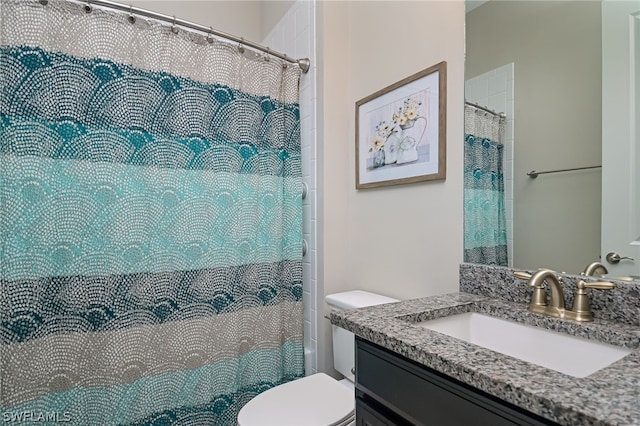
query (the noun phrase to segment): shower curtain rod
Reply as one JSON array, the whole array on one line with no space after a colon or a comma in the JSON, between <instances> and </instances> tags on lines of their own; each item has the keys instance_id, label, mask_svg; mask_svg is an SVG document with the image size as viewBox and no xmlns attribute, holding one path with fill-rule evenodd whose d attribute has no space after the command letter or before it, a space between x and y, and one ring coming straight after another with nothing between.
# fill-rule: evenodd
<instances>
[{"instance_id":1,"label":"shower curtain rod","mask_svg":"<svg viewBox=\"0 0 640 426\"><path fill-rule=\"evenodd\" d=\"M289 57L286 54L271 50L270 48L254 42L208 27L189 21L151 11L149 10L107 0L85 0L84 10L88 13L92 11L92 5L105 7L122 11L129 12L130 16L130 20L135 18L133 14L167 22L172 24L172 32L176 25L196 30L211 35L219 37L239 43L238 48L242 50L244 46L248 46L272 56L282 59L290 63L296 63L302 69L303 73L307 73L310 67L310 58L305 58L297 59ZM48 4L48 0L38 0L43 5ZM82 3L82 1L76 1Z\"/></svg>"},{"instance_id":2,"label":"shower curtain rod","mask_svg":"<svg viewBox=\"0 0 640 426\"><path fill-rule=\"evenodd\" d=\"M468 101L465 101L465 104L476 108L499 117L503 119L507 118L506 117L506 114L501 112L502 113L498 113L490 109Z\"/></svg>"}]
</instances>

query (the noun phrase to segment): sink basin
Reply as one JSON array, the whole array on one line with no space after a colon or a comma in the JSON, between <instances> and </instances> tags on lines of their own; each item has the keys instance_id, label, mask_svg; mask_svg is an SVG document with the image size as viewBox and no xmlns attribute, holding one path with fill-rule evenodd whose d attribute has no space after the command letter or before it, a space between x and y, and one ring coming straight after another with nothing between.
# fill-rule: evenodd
<instances>
[{"instance_id":1,"label":"sink basin","mask_svg":"<svg viewBox=\"0 0 640 426\"><path fill-rule=\"evenodd\" d=\"M477 313L466 313L415 323L420 326L509 356L579 378L586 377L631 353L630 350L604 343L584 339L540 328L501 319Z\"/></svg>"}]
</instances>

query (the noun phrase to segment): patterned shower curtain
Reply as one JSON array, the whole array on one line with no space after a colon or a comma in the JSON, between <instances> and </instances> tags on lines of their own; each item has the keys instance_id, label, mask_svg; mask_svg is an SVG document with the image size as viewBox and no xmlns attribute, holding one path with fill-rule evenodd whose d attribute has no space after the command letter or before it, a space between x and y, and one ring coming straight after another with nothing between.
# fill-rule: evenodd
<instances>
[{"instance_id":1,"label":"patterned shower curtain","mask_svg":"<svg viewBox=\"0 0 640 426\"><path fill-rule=\"evenodd\" d=\"M504 191L503 164L503 154L504 120L498 116L487 113L469 105L465 105L464 183L464 262L505 266L508 265Z\"/></svg>"},{"instance_id":2,"label":"patterned shower curtain","mask_svg":"<svg viewBox=\"0 0 640 426\"><path fill-rule=\"evenodd\" d=\"M247 51L242 55L237 46L183 30L173 33L169 25L104 10L83 11L84 4L60 1L0 0L0 413L3 421L65 421L85 425L134 424L235 424L237 412L252 396L277 384L303 376L302 229L301 172L298 91L300 68Z\"/></svg>"}]
</instances>

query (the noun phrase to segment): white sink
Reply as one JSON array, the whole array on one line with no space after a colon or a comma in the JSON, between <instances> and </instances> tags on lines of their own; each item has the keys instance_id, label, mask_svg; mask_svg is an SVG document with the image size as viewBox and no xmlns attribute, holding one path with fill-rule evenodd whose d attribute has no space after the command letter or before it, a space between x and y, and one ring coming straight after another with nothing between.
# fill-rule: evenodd
<instances>
[{"instance_id":1,"label":"white sink","mask_svg":"<svg viewBox=\"0 0 640 426\"><path fill-rule=\"evenodd\" d=\"M465 313L416 323L420 326L513 357L569 375L580 378L588 376L631 353L630 350L604 343L584 339L540 328L500 319L477 313Z\"/></svg>"}]
</instances>

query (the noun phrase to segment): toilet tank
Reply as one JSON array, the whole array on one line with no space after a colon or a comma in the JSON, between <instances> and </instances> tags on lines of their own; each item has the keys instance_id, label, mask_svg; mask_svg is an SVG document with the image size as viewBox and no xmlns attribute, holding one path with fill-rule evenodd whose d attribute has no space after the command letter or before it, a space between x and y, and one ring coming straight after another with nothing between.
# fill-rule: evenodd
<instances>
[{"instance_id":1,"label":"toilet tank","mask_svg":"<svg viewBox=\"0 0 640 426\"><path fill-rule=\"evenodd\" d=\"M355 366L355 337L353 333L332 324L333 350L334 368L349 380L354 381L354 377L353 370ZM332 309L341 310L345 310L396 302L399 300L377 294L360 290L355 290L340 293L330 294L326 296L326 302Z\"/></svg>"}]
</instances>

